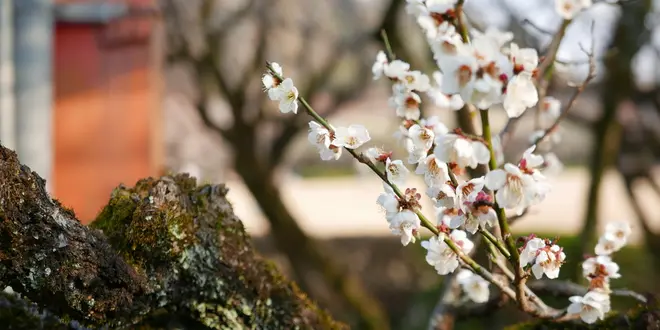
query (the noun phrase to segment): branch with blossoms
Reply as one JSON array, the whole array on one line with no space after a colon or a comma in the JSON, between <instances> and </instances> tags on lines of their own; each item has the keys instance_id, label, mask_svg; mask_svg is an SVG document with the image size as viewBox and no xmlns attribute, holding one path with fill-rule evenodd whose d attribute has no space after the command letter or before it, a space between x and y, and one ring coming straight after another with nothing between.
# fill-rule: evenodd
<instances>
[{"instance_id":1,"label":"branch with blossoms","mask_svg":"<svg viewBox=\"0 0 660 330\"><path fill-rule=\"evenodd\" d=\"M412 69L409 63L393 57L390 50L378 52L372 71L375 80L385 78L392 83L389 103L400 124L395 136L407 154L396 158L393 152L373 147L359 152L372 139L365 126L356 124L345 127L334 127L311 107L277 63L268 63L263 85L270 99L279 103L280 112L297 114L300 107L310 116L308 141L317 148L321 159L327 161L338 160L345 151L382 179L384 190L376 200L382 208L391 232L399 237L404 247L419 241L424 227L432 236L420 243L426 250L426 260L440 276L457 272L457 282L469 300L481 305L490 302L491 284L528 314L541 318L562 321L580 318L589 324L603 318L610 308L610 279L620 278L618 266L608 256L626 244L630 231L628 224L619 223L609 224L595 249L596 255L583 262L584 275L591 282L585 294L570 297L571 304L563 310L547 306L527 284L528 278L556 280L567 257L557 241L531 236L515 239L511 231L507 210L519 216L531 207L542 202L552 188L547 174L562 166L554 154L536 154L538 144L557 128L577 97L594 76L593 49L590 74L562 112L559 100L548 98L541 100L542 119L551 122L541 136L531 136L532 144L516 162L503 162L501 144L490 123L491 109L500 106L512 121L539 104L538 75L552 65L554 56L541 62L535 49L520 47L512 41L514 35L491 28L482 33L467 30L462 11L464 1L442 0L407 0L407 9L424 31L438 69L430 75ZM423 119L420 108L423 94L441 111L456 111L465 107L479 109L482 130L479 136L464 133L459 129L449 129L436 115ZM503 275L493 273L470 257L476 235L483 236L488 254ZM424 182L427 197L433 201L435 221L430 221L422 211L420 191L410 185L411 165ZM586 1L557 0L557 8L564 18L563 31L573 17L587 7ZM469 178L467 169L473 169L485 164L489 168L485 175ZM492 233L491 228L499 228L499 233Z\"/></svg>"}]
</instances>

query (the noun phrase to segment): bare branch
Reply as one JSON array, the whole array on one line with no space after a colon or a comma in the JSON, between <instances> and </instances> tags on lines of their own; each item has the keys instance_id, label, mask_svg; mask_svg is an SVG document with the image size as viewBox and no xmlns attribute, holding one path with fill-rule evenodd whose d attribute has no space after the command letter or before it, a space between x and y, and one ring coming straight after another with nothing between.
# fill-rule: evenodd
<instances>
[{"instance_id":1,"label":"bare branch","mask_svg":"<svg viewBox=\"0 0 660 330\"><path fill-rule=\"evenodd\" d=\"M550 280L537 280L529 283L529 287L535 291L545 293L547 293L559 296L566 296L583 295L590 291L585 287L575 283L566 281ZM647 303L647 298L642 294L626 289L614 289L610 294L614 296L628 297L636 300L642 303Z\"/></svg>"},{"instance_id":2,"label":"bare branch","mask_svg":"<svg viewBox=\"0 0 660 330\"><path fill-rule=\"evenodd\" d=\"M594 52L595 42L593 33L594 29L593 21L591 27L592 39L591 50L587 51L580 45L581 49L586 53L589 58L589 70L587 76L583 82L575 88L575 90L573 94L564 108L560 115L556 120L549 128L544 131L544 134L533 142L532 145L536 145L544 139L556 129L560 123L566 116L570 110L573 106L579 95L583 92L586 87L596 75L596 66L594 56Z\"/></svg>"},{"instance_id":3,"label":"bare branch","mask_svg":"<svg viewBox=\"0 0 660 330\"><path fill-rule=\"evenodd\" d=\"M554 33L548 29L538 26L537 24L526 18L521 21L521 25L523 26L528 25L535 29L537 31L545 35L552 36L554 35Z\"/></svg>"},{"instance_id":4,"label":"bare branch","mask_svg":"<svg viewBox=\"0 0 660 330\"><path fill-rule=\"evenodd\" d=\"M539 66L538 71L538 76L540 80L548 79L545 76L547 71L552 65L556 57L559 47L564 36L567 28L570 24L571 20L563 20L559 28L549 46L544 59Z\"/></svg>"}]
</instances>

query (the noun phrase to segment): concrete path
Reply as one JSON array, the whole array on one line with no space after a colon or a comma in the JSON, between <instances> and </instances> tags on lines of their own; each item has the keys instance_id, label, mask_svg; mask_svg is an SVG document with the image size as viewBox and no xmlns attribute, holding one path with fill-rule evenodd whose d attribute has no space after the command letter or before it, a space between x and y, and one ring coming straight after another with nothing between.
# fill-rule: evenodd
<instances>
[{"instance_id":1,"label":"concrete path","mask_svg":"<svg viewBox=\"0 0 660 330\"><path fill-rule=\"evenodd\" d=\"M377 236L390 235L386 221L376 202L377 196L382 192L382 184L373 176L351 178L303 179L290 177L282 178L285 201L299 220L304 230L316 237L323 238L346 236ZM536 207L513 226L514 231L527 232L578 233L581 227L588 186L588 172L583 169L570 169L553 179L553 190L542 204ZM627 199L622 182L616 173L609 171L604 179L601 195L602 200L599 212L599 223L601 227L609 221L623 220L631 223L633 227L633 241L639 242L640 236L639 226ZM256 203L240 180L230 179L227 183L230 189L229 196L237 214L244 222L249 232L254 236L264 235L268 230L268 226ZM643 194L641 201L646 205L653 206L645 208L650 219L660 220L660 199L654 196L649 187L638 187L639 192ZM410 186L423 188L423 182L411 182ZM423 208L428 216L433 216L427 211L431 209L427 201ZM655 221L651 226L660 230L660 221Z\"/></svg>"}]
</instances>

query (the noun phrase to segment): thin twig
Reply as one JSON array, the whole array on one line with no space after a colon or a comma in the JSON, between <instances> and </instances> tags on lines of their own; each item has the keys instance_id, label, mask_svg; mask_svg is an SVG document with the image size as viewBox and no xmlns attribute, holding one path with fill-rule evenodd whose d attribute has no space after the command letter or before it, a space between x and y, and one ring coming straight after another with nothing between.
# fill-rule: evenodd
<instances>
[{"instance_id":1,"label":"thin twig","mask_svg":"<svg viewBox=\"0 0 660 330\"><path fill-rule=\"evenodd\" d=\"M586 294L589 290L588 288L572 282L553 280L535 280L537 281L530 282L528 286L535 291L540 292L548 293L559 296L580 296ZM609 293L614 296L628 297L636 300L642 303L647 303L647 298L642 294L626 289L614 289Z\"/></svg>"},{"instance_id":2,"label":"thin twig","mask_svg":"<svg viewBox=\"0 0 660 330\"><path fill-rule=\"evenodd\" d=\"M581 49L588 55L589 59L589 69L588 74L584 81L580 85L576 87L574 92L568 102L564 107L560 115L551 126L544 131L543 135L535 140L530 146L536 145L544 139L556 129L560 123L566 116L570 110L573 106L578 97L585 89L588 84L595 78L596 74L596 66L594 57L594 53L595 41L593 38L594 25L592 21L591 31L592 33L592 41L591 50L587 51L583 49L581 44Z\"/></svg>"},{"instance_id":3,"label":"thin twig","mask_svg":"<svg viewBox=\"0 0 660 330\"><path fill-rule=\"evenodd\" d=\"M543 28L537 25L537 24L526 18L521 21L521 25L528 25L535 29L537 31L545 35L552 36L556 34L546 28Z\"/></svg>"},{"instance_id":4,"label":"thin twig","mask_svg":"<svg viewBox=\"0 0 660 330\"><path fill-rule=\"evenodd\" d=\"M501 242L499 242L495 236L487 230L481 229L479 229L479 233L486 238L487 242L488 241L496 247L499 252L503 254L507 259L511 259L511 255L509 252L506 247L503 246Z\"/></svg>"},{"instance_id":5,"label":"thin twig","mask_svg":"<svg viewBox=\"0 0 660 330\"><path fill-rule=\"evenodd\" d=\"M389 39L385 30L386 29L382 29L380 32L381 36L382 39L386 49L386 53L389 61L392 61L396 59L396 57L392 49Z\"/></svg>"}]
</instances>

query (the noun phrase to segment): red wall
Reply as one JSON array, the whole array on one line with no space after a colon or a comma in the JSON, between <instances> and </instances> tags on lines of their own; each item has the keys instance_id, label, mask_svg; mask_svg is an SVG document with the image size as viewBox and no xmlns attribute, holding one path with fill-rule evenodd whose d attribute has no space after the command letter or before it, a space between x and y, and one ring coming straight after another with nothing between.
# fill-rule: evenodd
<instances>
[{"instance_id":1,"label":"red wall","mask_svg":"<svg viewBox=\"0 0 660 330\"><path fill-rule=\"evenodd\" d=\"M158 52L154 52L157 46L151 37L154 28L152 19L127 19L107 25L91 25L58 23L56 27L54 68L55 107L55 136L54 195L65 205L74 209L79 218L85 222L93 219L107 201L113 188L122 182L130 186L139 178L156 175L162 160L161 150L159 103L160 88Z\"/></svg>"}]
</instances>

